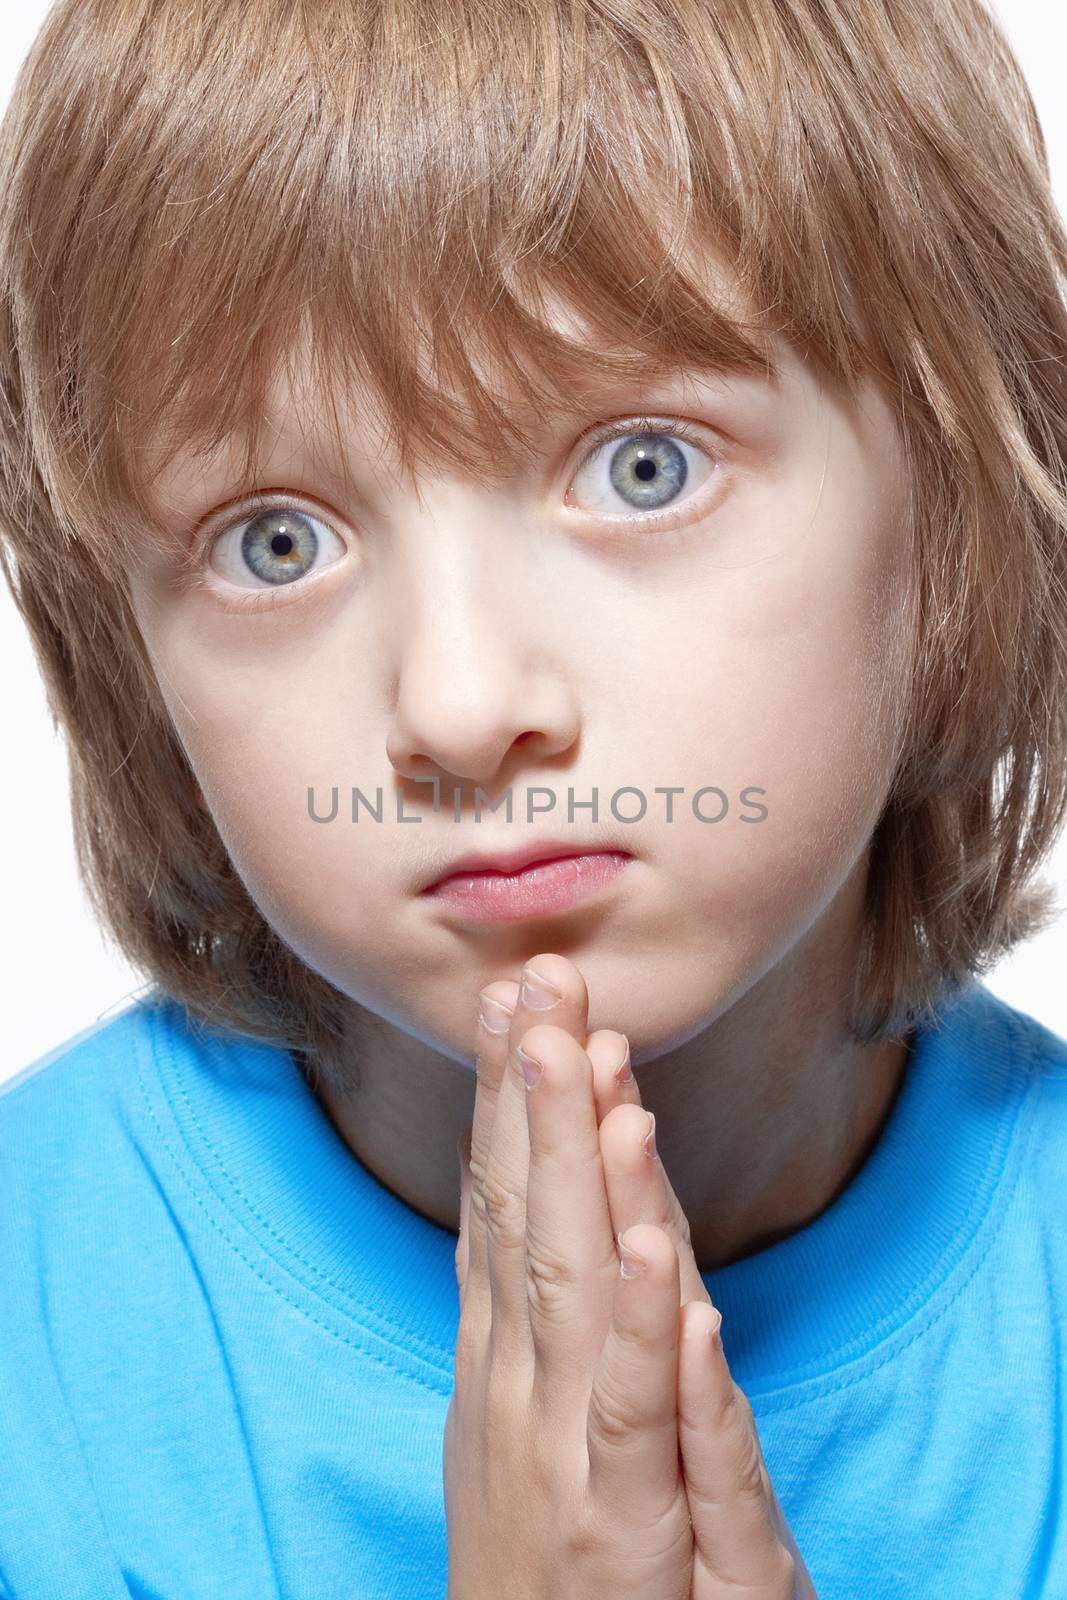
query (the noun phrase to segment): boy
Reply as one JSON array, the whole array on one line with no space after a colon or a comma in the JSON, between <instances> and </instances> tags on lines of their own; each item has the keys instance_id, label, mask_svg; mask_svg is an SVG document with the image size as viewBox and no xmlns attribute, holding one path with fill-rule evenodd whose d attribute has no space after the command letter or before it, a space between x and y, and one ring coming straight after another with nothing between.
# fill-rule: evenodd
<instances>
[{"instance_id":1,"label":"boy","mask_svg":"<svg viewBox=\"0 0 1067 1600\"><path fill-rule=\"evenodd\" d=\"M192 13L174 0L58 4L21 73L0 148L4 561L71 747L78 850L102 920L154 984L148 1000L34 1063L1 1098L5 1481L0 1509L0 1586L7 1596L441 1594L468 1521L445 1517L440 1466L458 1342L456 1139L475 1122L471 1012L531 968L573 990L615 1231L670 1219L685 1310L709 1292L733 1379L751 1404L770 1481L819 1598L1067 1593L1057 1312L1067 1251L1058 1205L1067 1045L991 996L978 976L1051 912L1031 880L1067 808L1066 242L1028 94L1000 33L972 1L532 6L225 0ZM525 1203L526 1150L514 1114L506 1176L495 1122L471 1144L483 1220ZM654 1111L662 1208L631 1164ZM605 1078L608 1035L631 1050L642 1098Z\"/></svg>"}]
</instances>

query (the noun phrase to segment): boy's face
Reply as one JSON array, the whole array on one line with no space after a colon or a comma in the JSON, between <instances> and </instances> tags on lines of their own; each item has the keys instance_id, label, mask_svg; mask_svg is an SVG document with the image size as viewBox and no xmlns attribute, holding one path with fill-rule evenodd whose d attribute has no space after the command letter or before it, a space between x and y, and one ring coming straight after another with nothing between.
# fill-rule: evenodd
<instances>
[{"instance_id":1,"label":"boy's face","mask_svg":"<svg viewBox=\"0 0 1067 1600\"><path fill-rule=\"evenodd\" d=\"M161 522L174 536L176 557L148 557L132 578L134 606L163 694L213 817L247 889L283 941L345 994L459 1060L471 1054L477 990L546 948L578 960L590 988L590 1025L625 1031L635 1059L647 1059L697 1033L786 956L858 870L888 790L911 645L902 633L907 576L903 452L892 413L872 386L855 409L782 346L779 387L752 376L693 375L607 394L580 424L552 416L518 470L486 489L458 477L402 481L365 408L346 432L357 501L303 451L315 438L315 416L279 394L277 445L262 480L291 516L265 529L253 519L279 502L271 492L260 506L226 500L229 461L207 471L181 463L157 484ZM514 849L546 839L633 853L613 885L551 920L474 921L419 892L463 853ZM185 589L176 581L177 548L206 516L218 542L204 546L202 584ZM271 528L296 533L298 579L282 582L287 567ZM384 819L351 821L351 788L384 805ZM510 790L514 809L473 817L476 786L495 799ZM618 420L620 435L604 444L576 441L584 427ZM556 809L526 818L527 788L554 794ZM651 418L650 468L632 441ZM679 442L655 426L681 417L691 431ZM259 526L248 563L240 535ZM426 782L441 779L440 811ZM598 792L599 821L585 804Z\"/></svg>"}]
</instances>

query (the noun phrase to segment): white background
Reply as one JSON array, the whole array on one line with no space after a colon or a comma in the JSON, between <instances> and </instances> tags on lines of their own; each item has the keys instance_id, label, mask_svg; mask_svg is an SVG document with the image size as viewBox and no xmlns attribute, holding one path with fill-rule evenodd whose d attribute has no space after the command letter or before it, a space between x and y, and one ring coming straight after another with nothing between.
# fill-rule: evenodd
<instances>
[{"instance_id":1,"label":"white background","mask_svg":"<svg viewBox=\"0 0 1067 1600\"><path fill-rule=\"evenodd\" d=\"M3 1037L0 1043L0 1081L105 1014L118 1010L144 983L117 951L107 946L88 909L74 866L65 749L48 718L43 689L22 621L0 575L0 682L6 686L5 780L0 786L0 837L4 842L0 872L0 996L3 1000ZM1061 211L1067 214L1067 111L1063 91L1067 12L1049 0L1001 0L998 10L1028 78L1048 142L1054 184ZM1067 914L1049 930L1014 953L986 980L996 993L1067 1037ZM6 104L20 63L50 7L45 0L19 0L0 16L0 104ZM1047 870L1067 901L1067 838L1063 839Z\"/></svg>"}]
</instances>

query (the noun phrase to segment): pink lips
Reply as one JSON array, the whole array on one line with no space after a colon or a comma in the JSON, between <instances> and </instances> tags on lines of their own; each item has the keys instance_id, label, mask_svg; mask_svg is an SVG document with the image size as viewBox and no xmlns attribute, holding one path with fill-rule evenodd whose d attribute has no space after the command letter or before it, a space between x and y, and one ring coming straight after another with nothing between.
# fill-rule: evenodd
<instances>
[{"instance_id":1,"label":"pink lips","mask_svg":"<svg viewBox=\"0 0 1067 1600\"><path fill-rule=\"evenodd\" d=\"M629 853L620 850L574 851L535 858L531 849L512 853L512 869L506 868L506 856L463 856L447 875L428 886L422 893L446 910L471 920L494 922L558 914L603 889L618 878L633 858ZM539 848L543 852L553 847L542 844Z\"/></svg>"}]
</instances>

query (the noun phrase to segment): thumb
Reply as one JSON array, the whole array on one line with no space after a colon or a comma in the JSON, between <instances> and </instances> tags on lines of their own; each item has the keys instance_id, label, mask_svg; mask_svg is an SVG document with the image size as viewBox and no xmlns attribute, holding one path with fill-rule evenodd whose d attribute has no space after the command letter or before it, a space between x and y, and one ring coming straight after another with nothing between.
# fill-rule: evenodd
<instances>
[{"instance_id":1,"label":"thumb","mask_svg":"<svg viewBox=\"0 0 1067 1600\"><path fill-rule=\"evenodd\" d=\"M679 1356L678 1418L679 1446L697 1556L706 1573L723 1584L757 1588L763 1593L792 1597L798 1569L791 1556L797 1548L781 1538L784 1523L763 1458L751 1405L730 1374L719 1333L721 1316L716 1307L690 1303L683 1306Z\"/></svg>"}]
</instances>

